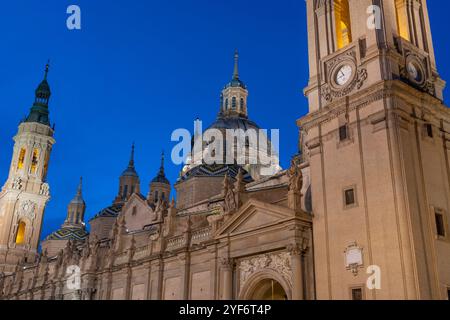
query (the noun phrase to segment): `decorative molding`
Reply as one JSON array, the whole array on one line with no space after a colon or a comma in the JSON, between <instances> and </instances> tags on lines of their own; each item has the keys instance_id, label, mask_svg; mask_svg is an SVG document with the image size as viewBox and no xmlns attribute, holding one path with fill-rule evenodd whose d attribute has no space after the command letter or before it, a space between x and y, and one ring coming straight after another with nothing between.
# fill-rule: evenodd
<instances>
[{"instance_id":1,"label":"decorative molding","mask_svg":"<svg viewBox=\"0 0 450 320\"><path fill-rule=\"evenodd\" d=\"M329 103L333 101L334 99L343 97L349 95L356 88L358 91L363 85L368 76L366 68L357 68L357 54L355 48L351 48L351 49L324 62L324 68L326 75L327 83L321 86L321 96ZM352 77L350 82L343 87L335 82L335 75L343 65L349 65L352 69Z\"/></svg>"},{"instance_id":2,"label":"decorative molding","mask_svg":"<svg viewBox=\"0 0 450 320\"><path fill-rule=\"evenodd\" d=\"M253 275L258 272L266 270L270 270L277 273L285 279L288 283L292 283L291 253L285 252L280 252L282 253L270 254L265 254L257 256L240 261L239 265L240 279L240 284L241 288L245 286L246 281Z\"/></svg>"},{"instance_id":3,"label":"decorative molding","mask_svg":"<svg viewBox=\"0 0 450 320\"><path fill-rule=\"evenodd\" d=\"M43 183L40 188L39 194L45 196L49 196L50 192L50 187L48 183Z\"/></svg>"},{"instance_id":4,"label":"decorative molding","mask_svg":"<svg viewBox=\"0 0 450 320\"><path fill-rule=\"evenodd\" d=\"M13 179L12 185L12 189L15 190L21 190L23 186L22 185L22 181L21 177L17 177Z\"/></svg>"},{"instance_id":5,"label":"decorative molding","mask_svg":"<svg viewBox=\"0 0 450 320\"><path fill-rule=\"evenodd\" d=\"M355 241L348 246L344 252L345 254L345 262L346 268L352 272L354 276L358 276L358 269L363 266L363 250Z\"/></svg>"},{"instance_id":6,"label":"decorative molding","mask_svg":"<svg viewBox=\"0 0 450 320\"><path fill-rule=\"evenodd\" d=\"M321 88L321 93L322 97L328 102L332 102L335 98L341 98L350 94L356 88L358 91L363 85L368 76L367 70L363 68L356 70L356 75L349 85L345 87L340 90L333 89L329 84L324 84Z\"/></svg>"},{"instance_id":7,"label":"decorative molding","mask_svg":"<svg viewBox=\"0 0 450 320\"><path fill-rule=\"evenodd\" d=\"M37 204L30 200L26 200L21 203L18 211L17 212L17 216L20 217L18 218L23 217L27 218L32 221L35 218L36 214Z\"/></svg>"},{"instance_id":8,"label":"decorative molding","mask_svg":"<svg viewBox=\"0 0 450 320\"><path fill-rule=\"evenodd\" d=\"M234 267L235 263L234 259L230 258L221 258L219 259L221 267L225 268L226 269L232 270Z\"/></svg>"}]
</instances>

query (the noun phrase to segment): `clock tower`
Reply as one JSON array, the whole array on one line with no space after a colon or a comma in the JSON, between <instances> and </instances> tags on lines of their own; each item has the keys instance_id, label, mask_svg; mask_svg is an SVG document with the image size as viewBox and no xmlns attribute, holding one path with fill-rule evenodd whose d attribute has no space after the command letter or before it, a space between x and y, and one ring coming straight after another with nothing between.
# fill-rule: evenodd
<instances>
[{"instance_id":1,"label":"clock tower","mask_svg":"<svg viewBox=\"0 0 450 320\"><path fill-rule=\"evenodd\" d=\"M307 17L310 73L308 85L304 91L309 103L309 114L297 121L302 133L303 166L310 176L314 233L314 248L317 299L446 299L450 283L450 111L443 103L444 81L440 78L435 58L426 0L307 0Z\"/></svg>"},{"instance_id":2,"label":"clock tower","mask_svg":"<svg viewBox=\"0 0 450 320\"><path fill-rule=\"evenodd\" d=\"M53 137L54 131L50 125L48 104L51 93L47 78L49 66L47 64L44 78L36 90L34 103L28 116L20 123L17 134L14 138L14 148L8 178L0 193L0 272L8 273L13 271L18 262L33 262L36 257L38 248L44 211L46 204L50 198L49 187L46 179L51 150L55 141Z\"/></svg>"}]
</instances>

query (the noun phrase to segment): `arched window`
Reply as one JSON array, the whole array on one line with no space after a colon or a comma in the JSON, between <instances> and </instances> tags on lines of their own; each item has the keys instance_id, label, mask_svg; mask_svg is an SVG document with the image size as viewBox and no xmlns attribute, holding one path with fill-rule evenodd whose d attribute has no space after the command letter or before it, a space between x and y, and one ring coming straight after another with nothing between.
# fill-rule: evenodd
<instances>
[{"instance_id":1,"label":"arched window","mask_svg":"<svg viewBox=\"0 0 450 320\"><path fill-rule=\"evenodd\" d=\"M346 46L352 42L351 23L350 13L348 0L335 0L335 14L336 32L336 36L337 48L340 49Z\"/></svg>"},{"instance_id":2,"label":"arched window","mask_svg":"<svg viewBox=\"0 0 450 320\"><path fill-rule=\"evenodd\" d=\"M43 170L43 175L42 179L45 181L47 177L48 170L49 158L50 154L48 151L45 156L45 158Z\"/></svg>"},{"instance_id":3,"label":"arched window","mask_svg":"<svg viewBox=\"0 0 450 320\"><path fill-rule=\"evenodd\" d=\"M17 169L19 170L23 168L25 160L26 153L26 149L24 148L23 147L20 151L18 161Z\"/></svg>"},{"instance_id":4,"label":"arched window","mask_svg":"<svg viewBox=\"0 0 450 320\"><path fill-rule=\"evenodd\" d=\"M242 97L240 100L240 110L243 111L244 109L244 100Z\"/></svg>"},{"instance_id":5,"label":"arched window","mask_svg":"<svg viewBox=\"0 0 450 320\"><path fill-rule=\"evenodd\" d=\"M128 185L125 185L123 191L123 193L122 198L125 199L127 198L128 192Z\"/></svg>"},{"instance_id":6,"label":"arched window","mask_svg":"<svg viewBox=\"0 0 450 320\"><path fill-rule=\"evenodd\" d=\"M15 243L18 245L20 245L24 244L25 240L26 224L24 221L20 221L18 227L16 235Z\"/></svg>"},{"instance_id":7,"label":"arched window","mask_svg":"<svg viewBox=\"0 0 450 320\"><path fill-rule=\"evenodd\" d=\"M233 97L232 100L232 110L236 110L237 105L237 101L236 97Z\"/></svg>"},{"instance_id":8,"label":"arched window","mask_svg":"<svg viewBox=\"0 0 450 320\"><path fill-rule=\"evenodd\" d=\"M154 194L154 199L156 203L158 200L158 191L156 190Z\"/></svg>"},{"instance_id":9,"label":"arched window","mask_svg":"<svg viewBox=\"0 0 450 320\"><path fill-rule=\"evenodd\" d=\"M410 39L409 34L407 8L407 2L404 0L395 0L395 6L397 25L397 31L400 37L401 37L409 41Z\"/></svg>"},{"instance_id":10,"label":"arched window","mask_svg":"<svg viewBox=\"0 0 450 320\"><path fill-rule=\"evenodd\" d=\"M164 202L165 198L165 194L166 193L162 192L161 197L161 198Z\"/></svg>"},{"instance_id":11,"label":"arched window","mask_svg":"<svg viewBox=\"0 0 450 320\"><path fill-rule=\"evenodd\" d=\"M34 174L37 172L38 162L39 155L39 151L38 149L34 149L33 152L31 166L31 173Z\"/></svg>"},{"instance_id":12,"label":"arched window","mask_svg":"<svg viewBox=\"0 0 450 320\"><path fill-rule=\"evenodd\" d=\"M228 99L228 97L225 101L225 110L229 109L228 108L228 103L229 105Z\"/></svg>"}]
</instances>

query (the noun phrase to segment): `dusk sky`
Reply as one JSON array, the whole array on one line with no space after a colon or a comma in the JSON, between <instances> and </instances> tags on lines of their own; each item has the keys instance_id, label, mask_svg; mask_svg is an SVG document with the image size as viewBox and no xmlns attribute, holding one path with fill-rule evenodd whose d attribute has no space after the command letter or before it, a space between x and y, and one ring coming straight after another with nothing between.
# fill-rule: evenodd
<instances>
[{"instance_id":1,"label":"dusk sky","mask_svg":"<svg viewBox=\"0 0 450 320\"><path fill-rule=\"evenodd\" d=\"M52 153L48 176L52 198L46 209L42 237L59 228L65 218L67 205L74 196L80 175L84 178L83 194L87 204L86 221L112 202L118 191L118 178L127 165L132 141L136 143L136 167L140 176L142 194L147 195L149 181L157 174L162 148L168 155L175 144L170 141L171 132L179 127L193 130L193 122L198 116L206 126L217 117L221 89L232 77L234 49L240 51L240 76L249 88L249 117L264 129L280 129L280 154L282 167L287 168L291 156L297 152L298 131L295 121L307 112L307 102L302 92L308 81L305 0L252 1L234 0L107 1L103 0L42 1L22 0L3 2L0 26L2 34L0 93L2 98L0 134L0 185L6 180L11 159L14 136L20 121L27 114L34 100L34 90L42 79L46 62L51 59L49 78L52 94L50 105L50 121L56 124L56 143ZM428 0L439 72L444 80L450 79L448 1ZM72 4L80 5L82 30L68 30L66 26L66 8ZM167 156L166 167L167 176L173 185L177 180L181 167L173 165Z\"/></svg>"}]
</instances>

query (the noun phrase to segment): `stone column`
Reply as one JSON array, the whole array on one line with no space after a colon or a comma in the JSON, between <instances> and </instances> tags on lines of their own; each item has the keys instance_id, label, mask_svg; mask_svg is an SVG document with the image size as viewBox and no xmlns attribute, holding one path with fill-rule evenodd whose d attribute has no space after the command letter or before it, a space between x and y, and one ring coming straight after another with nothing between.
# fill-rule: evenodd
<instances>
[{"instance_id":1,"label":"stone column","mask_svg":"<svg viewBox=\"0 0 450 320\"><path fill-rule=\"evenodd\" d=\"M181 300L187 300L189 299L189 295L190 287L189 289L190 279L190 256L189 252L183 252L185 253L181 253L178 257L180 266L181 274L181 283L182 287L179 289L182 290L180 297Z\"/></svg>"},{"instance_id":2,"label":"stone column","mask_svg":"<svg viewBox=\"0 0 450 320\"><path fill-rule=\"evenodd\" d=\"M221 261L221 266L223 273L223 289L222 300L232 300L233 298L233 291L232 293L233 287L233 260L228 258L222 258Z\"/></svg>"},{"instance_id":3,"label":"stone column","mask_svg":"<svg viewBox=\"0 0 450 320\"><path fill-rule=\"evenodd\" d=\"M295 244L288 247L291 257L292 281L293 286L292 289L292 300L304 300L304 294L303 267L302 260L303 262L302 256L303 252L300 247L300 246Z\"/></svg>"},{"instance_id":4,"label":"stone column","mask_svg":"<svg viewBox=\"0 0 450 320\"><path fill-rule=\"evenodd\" d=\"M218 283L220 276L219 277L220 273L217 270L217 264L218 260L217 255L217 251L215 246L210 246L212 247L208 247L208 250L211 258L210 259L210 268L211 272L210 285L210 299L213 300L217 300L218 298L217 293Z\"/></svg>"}]
</instances>

